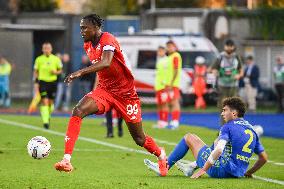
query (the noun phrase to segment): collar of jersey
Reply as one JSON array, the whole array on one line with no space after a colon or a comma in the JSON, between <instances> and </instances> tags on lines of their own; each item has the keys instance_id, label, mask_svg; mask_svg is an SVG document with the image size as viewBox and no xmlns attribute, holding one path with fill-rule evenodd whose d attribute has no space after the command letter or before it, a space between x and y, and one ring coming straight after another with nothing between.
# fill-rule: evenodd
<instances>
[{"instance_id":1,"label":"collar of jersey","mask_svg":"<svg viewBox=\"0 0 284 189\"><path fill-rule=\"evenodd\" d=\"M92 43L92 40L91 43L94 49L95 48L96 48L99 43L100 42L102 37L104 33L105 32L102 32L97 43L96 44Z\"/></svg>"}]
</instances>

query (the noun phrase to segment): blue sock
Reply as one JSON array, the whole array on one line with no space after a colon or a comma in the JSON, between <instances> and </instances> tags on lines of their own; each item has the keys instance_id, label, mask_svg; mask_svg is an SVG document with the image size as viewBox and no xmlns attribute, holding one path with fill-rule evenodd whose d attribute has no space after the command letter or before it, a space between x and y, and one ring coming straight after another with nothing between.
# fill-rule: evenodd
<instances>
[{"instance_id":1,"label":"blue sock","mask_svg":"<svg viewBox=\"0 0 284 189\"><path fill-rule=\"evenodd\" d=\"M176 162L184 157L188 151L189 147L188 147L184 138L177 144L177 145L171 154L169 155L168 160L169 170Z\"/></svg>"}]
</instances>

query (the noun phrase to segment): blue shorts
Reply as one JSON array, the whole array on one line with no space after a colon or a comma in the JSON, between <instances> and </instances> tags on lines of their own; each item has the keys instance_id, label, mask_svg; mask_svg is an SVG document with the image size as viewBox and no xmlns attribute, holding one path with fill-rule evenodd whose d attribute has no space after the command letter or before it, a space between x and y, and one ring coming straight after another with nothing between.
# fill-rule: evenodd
<instances>
[{"instance_id":1,"label":"blue shorts","mask_svg":"<svg viewBox=\"0 0 284 189\"><path fill-rule=\"evenodd\" d=\"M225 168L220 165L220 161L218 159L213 166L211 166L207 172L207 173L210 177L217 178L233 178L236 177L230 174L225 171ZM205 145L200 149L199 153L198 151L197 163L198 167L202 168L206 162L209 156L212 151L212 149Z\"/></svg>"}]
</instances>

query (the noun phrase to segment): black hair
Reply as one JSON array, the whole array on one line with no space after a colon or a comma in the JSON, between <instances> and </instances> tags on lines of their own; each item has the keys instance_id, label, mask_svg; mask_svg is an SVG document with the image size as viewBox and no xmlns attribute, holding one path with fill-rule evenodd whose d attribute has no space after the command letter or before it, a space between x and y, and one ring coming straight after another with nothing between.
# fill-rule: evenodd
<instances>
[{"instance_id":1,"label":"black hair","mask_svg":"<svg viewBox=\"0 0 284 189\"><path fill-rule=\"evenodd\" d=\"M251 55L250 55L245 58L248 60L253 60L253 56Z\"/></svg>"},{"instance_id":2,"label":"black hair","mask_svg":"<svg viewBox=\"0 0 284 189\"><path fill-rule=\"evenodd\" d=\"M232 39L228 39L225 41L225 45L228 46L235 46L235 44L233 40Z\"/></svg>"},{"instance_id":3,"label":"black hair","mask_svg":"<svg viewBox=\"0 0 284 189\"><path fill-rule=\"evenodd\" d=\"M229 98L225 98L222 103L222 107L228 106L230 109L235 110L238 112L238 117L244 117L244 115L246 111L246 106L242 99L238 97L227 97Z\"/></svg>"},{"instance_id":4,"label":"black hair","mask_svg":"<svg viewBox=\"0 0 284 189\"><path fill-rule=\"evenodd\" d=\"M165 43L167 44L171 44L175 45L175 42L172 40L170 40Z\"/></svg>"},{"instance_id":5,"label":"black hair","mask_svg":"<svg viewBox=\"0 0 284 189\"><path fill-rule=\"evenodd\" d=\"M100 18L97 14L90 14L85 16L81 19L87 20L93 24L94 25L100 27L102 26L104 20Z\"/></svg>"}]
</instances>

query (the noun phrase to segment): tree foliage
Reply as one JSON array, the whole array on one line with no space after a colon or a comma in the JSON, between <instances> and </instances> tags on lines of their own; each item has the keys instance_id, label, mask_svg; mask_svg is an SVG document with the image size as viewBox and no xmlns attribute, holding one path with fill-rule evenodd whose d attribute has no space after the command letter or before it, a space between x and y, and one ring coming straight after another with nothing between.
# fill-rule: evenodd
<instances>
[{"instance_id":1,"label":"tree foliage","mask_svg":"<svg viewBox=\"0 0 284 189\"><path fill-rule=\"evenodd\" d=\"M120 0L105 0L101 1L93 0L89 0L83 7L84 12L94 12L99 15L103 17L107 16L108 15L123 15L125 11L125 7Z\"/></svg>"},{"instance_id":2,"label":"tree foliage","mask_svg":"<svg viewBox=\"0 0 284 189\"><path fill-rule=\"evenodd\" d=\"M226 10L229 16L233 18L248 18L250 23L252 35L256 37L257 38L268 40L268 39L275 40L284 40L284 8L279 7L267 6L260 6L259 8L255 9L252 11L243 12L233 8L229 9Z\"/></svg>"},{"instance_id":3,"label":"tree foliage","mask_svg":"<svg viewBox=\"0 0 284 189\"><path fill-rule=\"evenodd\" d=\"M22 0L20 1L19 2L20 11L22 12L39 12L54 11L57 7L57 3L53 0Z\"/></svg>"},{"instance_id":4,"label":"tree foliage","mask_svg":"<svg viewBox=\"0 0 284 189\"><path fill-rule=\"evenodd\" d=\"M195 8L200 6L200 1L198 0L156 0L156 8ZM146 0L144 4L141 6L145 9L149 9L151 5L151 0Z\"/></svg>"},{"instance_id":5,"label":"tree foliage","mask_svg":"<svg viewBox=\"0 0 284 189\"><path fill-rule=\"evenodd\" d=\"M261 34L261 36L265 39L271 39L284 40L284 19L283 21L284 15L284 8L276 8L262 7L264 8L259 8L256 13L250 16L250 20L252 28L252 32L257 35L257 34Z\"/></svg>"},{"instance_id":6,"label":"tree foliage","mask_svg":"<svg viewBox=\"0 0 284 189\"><path fill-rule=\"evenodd\" d=\"M105 0L101 1L97 0L88 0L86 4L84 6L84 11L87 12L95 12L102 16L113 15L137 15L142 11L150 8L151 6L151 0L144 0L144 3L140 4L139 5L138 0ZM200 1L196 0L156 0L156 8L185 8L200 7Z\"/></svg>"}]
</instances>

